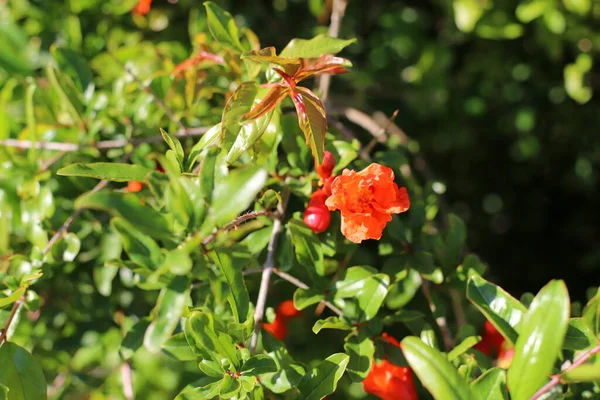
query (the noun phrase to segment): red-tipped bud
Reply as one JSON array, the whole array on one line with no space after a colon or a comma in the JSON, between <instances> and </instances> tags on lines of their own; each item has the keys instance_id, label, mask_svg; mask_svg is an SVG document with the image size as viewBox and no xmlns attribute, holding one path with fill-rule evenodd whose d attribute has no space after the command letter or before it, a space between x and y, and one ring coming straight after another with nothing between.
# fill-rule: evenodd
<instances>
[{"instance_id":1,"label":"red-tipped bud","mask_svg":"<svg viewBox=\"0 0 600 400\"><path fill-rule=\"evenodd\" d=\"M325 191L322 189L318 189L312 194L310 199L309 202L309 206L312 205L318 205L325 204L326 199L328 198L330 194L329 194Z\"/></svg>"},{"instance_id":2,"label":"red-tipped bud","mask_svg":"<svg viewBox=\"0 0 600 400\"><path fill-rule=\"evenodd\" d=\"M319 176L324 179L329 178L331 175L336 163L335 159L332 153L325 150L322 164L316 166L316 170Z\"/></svg>"},{"instance_id":3,"label":"red-tipped bud","mask_svg":"<svg viewBox=\"0 0 600 400\"><path fill-rule=\"evenodd\" d=\"M313 204L309 204L304 213L304 221L309 228L315 233L320 233L325 231L329 227L331 220L331 212L324 203L317 203Z\"/></svg>"}]
</instances>

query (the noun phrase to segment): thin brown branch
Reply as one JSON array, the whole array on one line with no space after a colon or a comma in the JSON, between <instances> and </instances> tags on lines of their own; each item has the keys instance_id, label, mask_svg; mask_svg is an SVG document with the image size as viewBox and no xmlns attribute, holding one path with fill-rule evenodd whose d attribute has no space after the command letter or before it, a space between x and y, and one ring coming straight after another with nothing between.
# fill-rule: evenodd
<instances>
[{"instance_id":1,"label":"thin brown branch","mask_svg":"<svg viewBox=\"0 0 600 400\"><path fill-rule=\"evenodd\" d=\"M124 395L127 400L134 400L134 394L131 368L128 362L124 362L121 366L121 375L123 386Z\"/></svg>"},{"instance_id":2,"label":"thin brown branch","mask_svg":"<svg viewBox=\"0 0 600 400\"><path fill-rule=\"evenodd\" d=\"M275 268L275 258L279 236L282 228L282 224L290 194L290 190L287 185L283 187L282 196L282 200L278 206L277 217L274 222L271 235L267 249L267 257L263 268L257 301L254 314L254 331L250 343L250 352L254 354L258 341L258 335L261 327L261 323L264 316L264 312L269 288L270 278Z\"/></svg>"},{"instance_id":3,"label":"thin brown branch","mask_svg":"<svg viewBox=\"0 0 600 400\"><path fill-rule=\"evenodd\" d=\"M338 38L342 21L344 15L348 0L333 0L333 4L328 33L331 37ZM319 93L321 101L325 102L327 100L331 79L331 75L327 74L320 77L319 84Z\"/></svg>"},{"instance_id":4,"label":"thin brown branch","mask_svg":"<svg viewBox=\"0 0 600 400\"><path fill-rule=\"evenodd\" d=\"M38 149L65 152L75 152L90 149L106 150L116 148L122 148L130 144L134 146L138 146L145 143L156 143L164 140L162 135L156 135L151 137L130 139L120 139L101 141L94 144L79 145L74 143L56 142L43 142L26 140L10 139L4 139L0 140L0 146L11 147L23 149L29 149L34 148ZM200 136L210 129L210 127L196 127L194 128L184 128L173 135L179 138L183 138L196 136Z\"/></svg>"},{"instance_id":5,"label":"thin brown branch","mask_svg":"<svg viewBox=\"0 0 600 400\"><path fill-rule=\"evenodd\" d=\"M251 212L240 216L228 224L220 228L216 229L202 241L202 245L206 246L215 240L218 234L221 232L227 231L238 227L248 220L255 219L262 216L269 216L273 214L273 212L266 210Z\"/></svg>"},{"instance_id":6,"label":"thin brown branch","mask_svg":"<svg viewBox=\"0 0 600 400\"><path fill-rule=\"evenodd\" d=\"M306 290L310 287L305 283L285 272L275 269L273 272L278 276L283 279L298 287L298 288ZM343 316L343 311L328 301L321 302L328 308L339 316Z\"/></svg>"},{"instance_id":7,"label":"thin brown branch","mask_svg":"<svg viewBox=\"0 0 600 400\"><path fill-rule=\"evenodd\" d=\"M450 331L447 324L446 318L443 316L435 316L437 313L437 308L431 296L430 281L424 280L421 287L423 294L427 301L430 309L435 319L435 321L441 332L443 337L445 350L447 351L451 350L454 346L454 340Z\"/></svg>"},{"instance_id":8,"label":"thin brown branch","mask_svg":"<svg viewBox=\"0 0 600 400\"><path fill-rule=\"evenodd\" d=\"M595 347L586 352L582 354L571 364L559 373L552 376L551 380L545 385L536 392L529 400L536 400L540 398L561 382L561 378L567 373L582 365L588 361L592 356L600 352L600 341Z\"/></svg>"}]
</instances>

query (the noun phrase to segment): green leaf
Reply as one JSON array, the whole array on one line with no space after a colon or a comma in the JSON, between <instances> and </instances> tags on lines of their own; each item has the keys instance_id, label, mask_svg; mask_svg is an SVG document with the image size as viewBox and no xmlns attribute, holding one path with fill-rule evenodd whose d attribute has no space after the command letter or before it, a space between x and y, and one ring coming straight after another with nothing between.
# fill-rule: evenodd
<instances>
[{"instance_id":1,"label":"green leaf","mask_svg":"<svg viewBox=\"0 0 600 400\"><path fill-rule=\"evenodd\" d=\"M204 3L207 14L208 27L211 33L216 40L232 48L242 51L244 50L239 39L239 32L234 20L230 13L222 9L212 2L208 1Z\"/></svg>"},{"instance_id":2,"label":"green leaf","mask_svg":"<svg viewBox=\"0 0 600 400\"><path fill-rule=\"evenodd\" d=\"M318 303L324 300L324 295L321 293L313 289L304 289L298 288L295 292L293 298L295 308L299 310L305 309L305 308Z\"/></svg>"},{"instance_id":3,"label":"green leaf","mask_svg":"<svg viewBox=\"0 0 600 400\"><path fill-rule=\"evenodd\" d=\"M276 363L273 358L267 355L263 355L259 354L253 356L244 362L242 366L241 370L244 374L248 374L256 376L261 375L267 373L272 373L277 372L278 368Z\"/></svg>"},{"instance_id":4,"label":"green leaf","mask_svg":"<svg viewBox=\"0 0 600 400\"><path fill-rule=\"evenodd\" d=\"M296 58L286 58L279 56L277 56L275 48L271 46L258 50L253 50L242 55L242 59L246 60L251 60L256 62L273 64L279 66L288 75L292 76L302 67L301 61Z\"/></svg>"},{"instance_id":5,"label":"green leaf","mask_svg":"<svg viewBox=\"0 0 600 400\"><path fill-rule=\"evenodd\" d=\"M145 333L149 326L151 322L151 318L144 318L135 323L127 333L122 341L121 346L119 350L121 357L125 360L132 358L136 351L143 345L144 337Z\"/></svg>"},{"instance_id":6,"label":"green leaf","mask_svg":"<svg viewBox=\"0 0 600 400\"><path fill-rule=\"evenodd\" d=\"M229 335L222 333L217 333L212 315L204 312L194 311L188 318L185 325L185 336L193 351L201 356L208 352L214 361L220 362L221 358L225 357L236 371L240 369L240 361L237 353L235 344Z\"/></svg>"},{"instance_id":7,"label":"green leaf","mask_svg":"<svg viewBox=\"0 0 600 400\"><path fill-rule=\"evenodd\" d=\"M66 73L73 78L73 80L78 90L86 97L91 97L94 90L93 74L85 58L76 52L66 47L56 47L52 46L51 52L61 71Z\"/></svg>"},{"instance_id":8,"label":"green leaf","mask_svg":"<svg viewBox=\"0 0 600 400\"><path fill-rule=\"evenodd\" d=\"M245 252L239 247L224 249L218 249L210 253L209 256L218 267L222 275L230 290L230 295L228 295L228 301L232 309L234 315L237 322L244 323L248 318L250 301L243 274L243 268L252 261Z\"/></svg>"},{"instance_id":9,"label":"green leaf","mask_svg":"<svg viewBox=\"0 0 600 400\"><path fill-rule=\"evenodd\" d=\"M592 330L583 318L570 318L563 346L564 349L573 350L583 350L591 347L596 344L596 338Z\"/></svg>"},{"instance_id":10,"label":"green leaf","mask_svg":"<svg viewBox=\"0 0 600 400\"><path fill-rule=\"evenodd\" d=\"M451 362L467 351L469 349L475 345L481 340L481 336L470 336L465 338L461 343L457 345L448 353L447 358Z\"/></svg>"},{"instance_id":11,"label":"green leaf","mask_svg":"<svg viewBox=\"0 0 600 400\"><path fill-rule=\"evenodd\" d=\"M403 307L411 301L421 286L422 282L421 275L416 271L408 268L406 276L392 284L389 289L389 293L386 299L386 304L389 309L398 309Z\"/></svg>"},{"instance_id":12,"label":"green leaf","mask_svg":"<svg viewBox=\"0 0 600 400\"><path fill-rule=\"evenodd\" d=\"M444 276L442 271L439 267L435 266L434 256L430 253L422 251L418 251L409 255L408 261L408 265L420 273L424 278L437 284L441 284L444 280Z\"/></svg>"},{"instance_id":13,"label":"green leaf","mask_svg":"<svg viewBox=\"0 0 600 400\"><path fill-rule=\"evenodd\" d=\"M321 276L325 275L325 273L321 243L317 236L301 221L297 219L293 219L288 222L288 226L295 252L297 261L307 269L309 273L314 271Z\"/></svg>"},{"instance_id":14,"label":"green leaf","mask_svg":"<svg viewBox=\"0 0 600 400\"><path fill-rule=\"evenodd\" d=\"M600 335L600 292L593 297L593 298L589 300L584 309L582 313L582 317L590 328L591 328L593 333L597 336Z\"/></svg>"},{"instance_id":15,"label":"green leaf","mask_svg":"<svg viewBox=\"0 0 600 400\"><path fill-rule=\"evenodd\" d=\"M183 148L179 140L174 136L168 133L164 129L160 128L161 135L169 147L174 153L182 171L184 171L184 153Z\"/></svg>"},{"instance_id":16,"label":"green leaf","mask_svg":"<svg viewBox=\"0 0 600 400\"><path fill-rule=\"evenodd\" d=\"M349 356L342 353L337 353L328 357L321 363L304 376L297 386L303 400L319 400L332 393L336 390L337 384L339 380L342 376L349 362Z\"/></svg>"},{"instance_id":17,"label":"green leaf","mask_svg":"<svg viewBox=\"0 0 600 400\"><path fill-rule=\"evenodd\" d=\"M188 166L192 164L197 158L203 150L211 146L216 145L221 137L222 129L222 125L219 121L219 123L213 126L205 133L202 136L194 146L190 149L190 153L188 155Z\"/></svg>"},{"instance_id":18,"label":"green leaf","mask_svg":"<svg viewBox=\"0 0 600 400\"><path fill-rule=\"evenodd\" d=\"M239 391L241 387L241 384L238 379L233 378L230 374L224 374L219 390L219 397L222 399L228 399L234 397Z\"/></svg>"},{"instance_id":19,"label":"green leaf","mask_svg":"<svg viewBox=\"0 0 600 400\"><path fill-rule=\"evenodd\" d=\"M222 139L220 147L227 151L227 163L234 163L240 156L254 145L264 133L268 126L273 114L272 110L267 112L258 118L245 121L241 123L243 116L249 112L253 107L258 94L262 92L259 85L255 82L245 82L240 85L229 99L223 111L222 120Z\"/></svg>"},{"instance_id":20,"label":"green leaf","mask_svg":"<svg viewBox=\"0 0 600 400\"><path fill-rule=\"evenodd\" d=\"M62 257L63 261L68 262L73 261L79 252L81 245L80 240L76 234L70 232L65 235L62 240L61 243L63 251L62 252Z\"/></svg>"},{"instance_id":21,"label":"green leaf","mask_svg":"<svg viewBox=\"0 0 600 400\"><path fill-rule=\"evenodd\" d=\"M472 276L467 283L467 297L485 316L495 327L511 344L515 344L520 332L520 327L525 315L527 308L500 287L493 284L478 276Z\"/></svg>"},{"instance_id":22,"label":"green leaf","mask_svg":"<svg viewBox=\"0 0 600 400\"><path fill-rule=\"evenodd\" d=\"M211 204L214 189L215 185L215 179L216 171L218 164L217 160L221 149L215 147L209 150L206 154L202 162L202 166L200 174L200 194L207 204Z\"/></svg>"},{"instance_id":23,"label":"green leaf","mask_svg":"<svg viewBox=\"0 0 600 400\"><path fill-rule=\"evenodd\" d=\"M162 347L162 351L173 358L179 361L189 361L196 360L197 356L193 353L187 341L183 332L181 332L172 336L164 343Z\"/></svg>"},{"instance_id":24,"label":"green leaf","mask_svg":"<svg viewBox=\"0 0 600 400\"><path fill-rule=\"evenodd\" d=\"M0 385L5 386L8 390L10 400L47 400L46 387L47 387L43 371L39 363L28 351L13 343L9 342L5 342L0 349Z\"/></svg>"},{"instance_id":25,"label":"green leaf","mask_svg":"<svg viewBox=\"0 0 600 400\"><path fill-rule=\"evenodd\" d=\"M335 284L335 298L352 298L357 300L360 311L359 318L360 321L367 321L371 319L376 315L384 300L388 292L389 278L386 274L375 274L371 268L356 266L347 269L339 280Z\"/></svg>"},{"instance_id":26,"label":"green leaf","mask_svg":"<svg viewBox=\"0 0 600 400\"><path fill-rule=\"evenodd\" d=\"M77 163L64 167L57 171L57 174L63 176L79 176L119 182L132 181L145 181L146 174L153 170L139 165L119 163L99 162L97 163L91 163L87 164Z\"/></svg>"},{"instance_id":27,"label":"green leaf","mask_svg":"<svg viewBox=\"0 0 600 400\"><path fill-rule=\"evenodd\" d=\"M161 290L152 317L152 321L147 330L144 337L144 347L151 352L156 353L160 351L162 346L172 334L180 320L184 310L184 307L189 297L190 287L190 279L186 277L176 276L168 286Z\"/></svg>"},{"instance_id":28,"label":"green leaf","mask_svg":"<svg viewBox=\"0 0 600 400\"><path fill-rule=\"evenodd\" d=\"M350 377L353 382L360 382L366 378L371 368L371 364L375 351L375 347L373 341L368 337L356 334L352 334L345 340L344 349L350 358L347 370Z\"/></svg>"},{"instance_id":29,"label":"green leaf","mask_svg":"<svg viewBox=\"0 0 600 400\"><path fill-rule=\"evenodd\" d=\"M25 32L17 25L11 22L12 19L4 18L0 26L0 35L3 39L0 48L0 67L10 74L20 73L23 74L29 74L33 72L33 66L30 58L27 53L28 43L28 38Z\"/></svg>"},{"instance_id":30,"label":"green leaf","mask_svg":"<svg viewBox=\"0 0 600 400\"><path fill-rule=\"evenodd\" d=\"M165 258L164 265L170 272L176 275L187 275L191 271L192 267L192 261L189 255L185 250L180 248L175 248L177 249L172 250L167 253Z\"/></svg>"},{"instance_id":31,"label":"green leaf","mask_svg":"<svg viewBox=\"0 0 600 400\"><path fill-rule=\"evenodd\" d=\"M212 208L213 216L218 227L222 226L230 222L250 206L260 191L265 186L267 178L267 172L263 169L259 167L246 167L236 169L221 181L216 184Z\"/></svg>"},{"instance_id":32,"label":"green leaf","mask_svg":"<svg viewBox=\"0 0 600 400\"><path fill-rule=\"evenodd\" d=\"M121 193L105 190L87 193L81 196L75 201L75 208L85 208L105 211L114 216L122 217L142 232L152 237L162 239L170 239L174 236L171 232L171 226L164 216L156 211L150 206L141 204L139 198L135 194L127 193Z\"/></svg>"},{"instance_id":33,"label":"green leaf","mask_svg":"<svg viewBox=\"0 0 600 400\"><path fill-rule=\"evenodd\" d=\"M156 242L148 236L142 233L131 224L122 218L116 217L111 220L111 224L121 236L123 246L131 261L141 266L154 270L162 265L163 257L160 248Z\"/></svg>"},{"instance_id":34,"label":"green leaf","mask_svg":"<svg viewBox=\"0 0 600 400\"><path fill-rule=\"evenodd\" d=\"M18 300L22 297L26 290L26 288L25 287L21 287L12 292L11 294L6 297L0 297L0 308L4 307L13 303Z\"/></svg>"},{"instance_id":35,"label":"green leaf","mask_svg":"<svg viewBox=\"0 0 600 400\"><path fill-rule=\"evenodd\" d=\"M271 391L275 393L283 393L297 386L300 381L306 372L304 367L294 361L287 351L283 343L268 335L263 335L262 340L263 346L268 353L276 362L278 370L276 373L265 374L260 377L262 384Z\"/></svg>"},{"instance_id":36,"label":"green leaf","mask_svg":"<svg viewBox=\"0 0 600 400\"><path fill-rule=\"evenodd\" d=\"M471 383L471 387L481 400L510 400L506 386L506 373L504 369L500 368L491 368L478 378Z\"/></svg>"},{"instance_id":37,"label":"green leaf","mask_svg":"<svg viewBox=\"0 0 600 400\"><path fill-rule=\"evenodd\" d=\"M570 370L560 377L568 382L596 382L600 381L600 366L597 364L583 364L576 368Z\"/></svg>"},{"instance_id":38,"label":"green leaf","mask_svg":"<svg viewBox=\"0 0 600 400\"><path fill-rule=\"evenodd\" d=\"M356 41L356 39L348 39L346 40L332 37L324 34L320 34L308 40L304 39L295 38L290 41L282 51L280 54L281 57L290 58L317 58L325 54L336 54L343 50L343 49Z\"/></svg>"},{"instance_id":39,"label":"green leaf","mask_svg":"<svg viewBox=\"0 0 600 400\"><path fill-rule=\"evenodd\" d=\"M186 387L182 391L174 400L203 400L212 399L219 395L220 386L221 386L222 378L206 377L201 379L201 383L199 382L200 386L195 388L190 386Z\"/></svg>"},{"instance_id":40,"label":"green leaf","mask_svg":"<svg viewBox=\"0 0 600 400\"><path fill-rule=\"evenodd\" d=\"M292 96L298 116L299 125L304 134L307 144L311 150L316 163L320 165L323 161L325 135L327 130L327 120L324 106L318 97L310 90L304 87L296 87L299 96Z\"/></svg>"},{"instance_id":41,"label":"green leaf","mask_svg":"<svg viewBox=\"0 0 600 400\"><path fill-rule=\"evenodd\" d=\"M208 376L220 378L224 375L225 371L221 365L221 364L215 361L205 359L200 362L198 366L201 371Z\"/></svg>"},{"instance_id":42,"label":"green leaf","mask_svg":"<svg viewBox=\"0 0 600 400\"><path fill-rule=\"evenodd\" d=\"M569 296L564 282L553 280L540 290L524 317L518 339L515 345L515 353L507 375L512 400L527 400L546 382L560 351L567 330L570 308Z\"/></svg>"},{"instance_id":43,"label":"green leaf","mask_svg":"<svg viewBox=\"0 0 600 400\"><path fill-rule=\"evenodd\" d=\"M401 345L402 350L410 366L424 386L425 386L435 399L440 400L474 400L478 398L473 392L466 381L458 372L442 353L426 344L418 338L413 336L409 336L402 340Z\"/></svg>"},{"instance_id":44,"label":"green leaf","mask_svg":"<svg viewBox=\"0 0 600 400\"><path fill-rule=\"evenodd\" d=\"M320 320L316 321L312 329L315 334L317 334L323 329L352 330L352 326L342 318L336 316L332 316L325 319Z\"/></svg>"}]
</instances>

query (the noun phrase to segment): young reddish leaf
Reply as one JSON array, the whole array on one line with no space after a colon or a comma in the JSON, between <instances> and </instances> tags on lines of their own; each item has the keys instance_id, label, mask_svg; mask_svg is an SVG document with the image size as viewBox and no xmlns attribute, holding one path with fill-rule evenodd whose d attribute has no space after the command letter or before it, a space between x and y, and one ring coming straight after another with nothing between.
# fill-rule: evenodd
<instances>
[{"instance_id":1,"label":"young reddish leaf","mask_svg":"<svg viewBox=\"0 0 600 400\"><path fill-rule=\"evenodd\" d=\"M277 106L285 97L288 94L289 88L282 84L275 84L271 89L260 102L260 103L255 106L248 112L242 116L242 121L247 120L251 120L259 118L267 113Z\"/></svg>"},{"instance_id":2,"label":"young reddish leaf","mask_svg":"<svg viewBox=\"0 0 600 400\"><path fill-rule=\"evenodd\" d=\"M324 141L326 133L327 125L325 110L323 105L319 98L309 89L302 87L296 87L291 96L297 111L299 124L305 136L307 144L311 149L316 162L320 165L323 161L324 149Z\"/></svg>"},{"instance_id":3,"label":"young reddish leaf","mask_svg":"<svg viewBox=\"0 0 600 400\"><path fill-rule=\"evenodd\" d=\"M245 54L241 57L251 60L259 62L265 62L277 65L281 67L288 75L292 76L301 68L302 64L300 59L294 58L285 58L277 56L276 51L274 47L268 47L257 51L252 51Z\"/></svg>"},{"instance_id":4,"label":"young reddish leaf","mask_svg":"<svg viewBox=\"0 0 600 400\"><path fill-rule=\"evenodd\" d=\"M327 73L328 74L340 74L350 72L345 68L353 66L350 61L346 59L329 55L324 55L317 60L317 61L302 68L295 74L294 78L297 83L314 75Z\"/></svg>"},{"instance_id":5,"label":"young reddish leaf","mask_svg":"<svg viewBox=\"0 0 600 400\"><path fill-rule=\"evenodd\" d=\"M202 52L183 61L176 66L173 72L177 79L179 79L183 76L186 71L196 66L202 62L207 60L209 63L222 65L226 63L222 57L212 53L202 51Z\"/></svg>"}]
</instances>

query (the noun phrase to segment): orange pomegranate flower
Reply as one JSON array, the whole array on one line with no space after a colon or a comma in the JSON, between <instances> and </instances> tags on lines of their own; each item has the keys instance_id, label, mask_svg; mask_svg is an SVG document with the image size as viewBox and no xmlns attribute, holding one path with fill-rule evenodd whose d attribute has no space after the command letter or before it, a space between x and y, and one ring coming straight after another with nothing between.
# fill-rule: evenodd
<instances>
[{"instance_id":1,"label":"orange pomegranate flower","mask_svg":"<svg viewBox=\"0 0 600 400\"><path fill-rule=\"evenodd\" d=\"M288 331L287 325L283 318L277 318L271 323L267 323L263 324L263 328L277 339L283 341L287 337Z\"/></svg>"},{"instance_id":2,"label":"orange pomegranate flower","mask_svg":"<svg viewBox=\"0 0 600 400\"><path fill-rule=\"evenodd\" d=\"M151 8L151 6L152 0L139 0L136 6L133 10L133 13L139 15L144 15L148 14Z\"/></svg>"},{"instance_id":3,"label":"orange pomegranate flower","mask_svg":"<svg viewBox=\"0 0 600 400\"><path fill-rule=\"evenodd\" d=\"M383 400L392 400L396 399L409 400L417 400L418 398L415 388L411 369L407 367L402 367L395 365L384 359L378 364L373 360L371 369L368 375L362 382L365 392L377 396ZM399 341L383 332L382 338L395 346L400 347Z\"/></svg>"},{"instance_id":4,"label":"orange pomegranate flower","mask_svg":"<svg viewBox=\"0 0 600 400\"><path fill-rule=\"evenodd\" d=\"M410 203L407 191L404 187L399 188L394 181L393 169L374 163L359 172L347 169L331 183L332 195L326 200L326 204L330 210L340 210L342 218L341 231L346 238L355 243L359 243L367 239L380 239L387 223L392 220L391 214L396 214L408 210Z\"/></svg>"},{"instance_id":5,"label":"orange pomegranate flower","mask_svg":"<svg viewBox=\"0 0 600 400\"><path fill-rule=\"evenodd\" d=\"M288 336L288 329L287 325L288 321L300 315L303 311L296 309L292 300L286 300L279 304L276 310L275 317L272 323L264 323L263 328L277 339L283 341Z\"/></svg>"}]
</instances>

